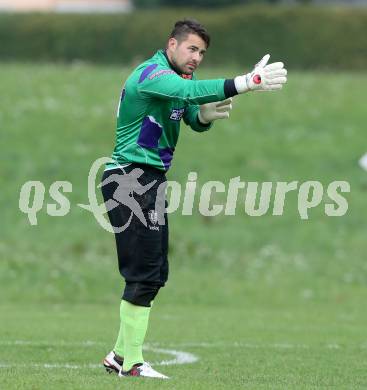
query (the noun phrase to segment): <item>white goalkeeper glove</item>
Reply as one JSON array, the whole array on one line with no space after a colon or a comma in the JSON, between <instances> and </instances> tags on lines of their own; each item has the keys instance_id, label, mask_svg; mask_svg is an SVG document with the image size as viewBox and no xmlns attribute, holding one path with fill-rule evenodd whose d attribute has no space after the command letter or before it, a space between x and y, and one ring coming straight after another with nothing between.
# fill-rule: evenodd
<instances>
[{"instance_id":1,"label":"white goalkeeper glove","mask_svg":"<svg viewBox=\"0 0 367 390\"><path fill-rule=\"evenodd\" d=\"M218 119L225 119L229 118L229 113L232 108L232 98L228 98L222 101L214 102L200 105L200 110L198 114L198 118L201 123L206 124L214 121Z\"/></svg>"},{"instance_id":2,"label":"white goalkeeper glove","mask_svg":"<svg viewBox=\"0 0 367 390\"><path fill-rule=\"evenodd\" d=\"M235 77L234 82L238 93L243 93L256 90L261 91L269 91L280 90L287 80L287 71L284 67L284 64L281 62L274 63L266 65L271 55L267 54L256 64L252 72L244 75Z\"/></svg>"}]
</instances>

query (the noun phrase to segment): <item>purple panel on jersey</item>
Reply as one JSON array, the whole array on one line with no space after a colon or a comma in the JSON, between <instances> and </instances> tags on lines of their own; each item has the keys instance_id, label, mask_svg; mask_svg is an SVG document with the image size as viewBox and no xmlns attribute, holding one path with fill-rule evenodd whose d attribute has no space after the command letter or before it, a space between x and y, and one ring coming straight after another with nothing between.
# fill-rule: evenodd
<instances>
[{"instance_id":1,"label":"purple panel on jersey","mask_svg":"<svg viewBox=\"0 0 367 390\"><path fill-rule=\"evenodd\" d=\"M159 150L159 155L163 163L166 170L168 170L171 164L171 163L173 156L174 148L166 147L168 148L163 148Z\"/></svg>"},{"instance_id":2,"label":"purple panel on jersey","mask_svg":"<svg viewBox=\"0 0 367 390\"><path fill-rule=\"evenodd\" d=\"M138 82L139 83L143 82L148 75L159 65L157 64L151 64L145 68L141 74L141 75Z\"/></svg>"},{"instance_id":3,"label":"purple panel on jersey","mask_svg":"<svg viewBox=\"0 0 367 390\"><path fill-rule=\"evenodd\" d=\"M159 124L154 122L154 118L148 116L144 118L141 128L139 136L137 141L138 145L149 148L158 148L158 143L161 136L163 128Z\"/></svg>"}]
</instances>

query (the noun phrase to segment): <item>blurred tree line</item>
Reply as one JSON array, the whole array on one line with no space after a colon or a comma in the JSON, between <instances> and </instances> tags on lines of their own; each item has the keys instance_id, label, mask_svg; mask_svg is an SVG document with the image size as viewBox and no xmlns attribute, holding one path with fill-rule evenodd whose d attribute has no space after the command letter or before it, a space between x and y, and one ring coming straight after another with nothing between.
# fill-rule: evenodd
<instances>
[{"instance_id":1,"label":"blurred tree line","mask_svg":"<svg viewBox=\"0 0 367 390\"><path fill-rule=\"evenodd\" d=\"M143 9L127 14L36 14L20 14L0 13L0 61L55 61L70 62L78 60L100 63L137 64L167 43L167 36L173 25L178 19L192 16L198 19L209 31L215 43L215 50L210 50L204 62L209 66L237 65L243 67L252 65L251 59L260 57L265 47L276 58L284 58L291 69L352 69L365 70L367 66L367 8L276 6L271 5L251 6L238 5L234 7L212 8L210 13L207 8L197 8L192 12L193 8L171 8Z\"/></svg>"},{"instance_id":2,"label":"blurred tree line","mask_svg":"<svg viewBox=\"0 0 367 390\"><path fill-rule=\"evenodd\" d=\"M215 8L231 6L242 4L242 5L259 4L269 4L284 3L284 0L221 0L134 0L133 3L138 8L148 8L171 7L190 7ZM312 2L312 0L289 0L286 2L291 3L307 4Z\"/></svg>"}]
</instances>

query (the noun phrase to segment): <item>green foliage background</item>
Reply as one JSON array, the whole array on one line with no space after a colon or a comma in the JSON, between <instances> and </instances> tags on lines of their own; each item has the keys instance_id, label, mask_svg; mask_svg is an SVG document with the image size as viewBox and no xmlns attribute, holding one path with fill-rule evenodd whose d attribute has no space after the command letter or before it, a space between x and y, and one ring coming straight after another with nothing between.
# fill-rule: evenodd
<instances>
[{"instance_id":1,"label":"green foliage background","mask_svg":"<svg viewBox=\"0 0 367 390\"><path fill-rule=\"evenodd\" d=\"M214 10L194 9L186 9L140 10L131 14L111 15L80 15L40 14L22 15L0 14L0 60L43 61L57 61L68 62L78 60L101 63L136 64L151 54L159 47L164 47L168 34L176 20L185 17L194 17L204 24L212 36L213 48L207 52L206 64L211 66L226 65L250 66L266 52L271 53L274 59L281 59L287 63L288 68L309 69L313 68L330 69L365 69L367 65L367 10L336 7L271 7L263 6L240 6Z\"/></svg>"}]
</instances>

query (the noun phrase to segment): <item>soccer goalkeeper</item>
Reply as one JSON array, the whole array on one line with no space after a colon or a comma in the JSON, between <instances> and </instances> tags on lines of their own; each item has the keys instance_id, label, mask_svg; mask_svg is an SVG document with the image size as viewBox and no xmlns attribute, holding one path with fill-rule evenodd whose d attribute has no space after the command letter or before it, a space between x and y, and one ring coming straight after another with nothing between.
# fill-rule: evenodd
<instances>
[{"instance_id":1,"label":"soccer goalkeeper","mask_svg":"<svg viewBox=\"0 0 367 390\"><path fill-rule=\"evenodd\" d=\"M143 358L142 349L152 304L160 288L164 286L168 277L168 227L167 214L163 216L163 223L157 224L156 202L160 186L166 182L165 174L170 167L179 134L181 119L195 131L200 132L209 131L215 120L229 118L233 96L253 91L271 91L280 90L287 80L287 72L282 62L268 64L269 55L265 55L255 66L252 72L229 79L196 80L194 73L203 59L211 39L204 27L194 20L177 21L164 50L160 50L152 57L137 67L128 78L122 90L117 116L116 144L112 156L113 162L107 164L102 180L102 192L106 205L116 201L115 195L118 184L115 179L134 172L136 181L130 193L141 209L140 219L122 202L116 202L117 206L107 208L110 221L113 227L128 226L124 231L115 231L119 270L125 282L120 308L120 328L114 348L104 359L104 365L109 372L115 372L122 376L139 376L157 378L168 378L152 368ZM140 186L140 192L133 191Z\"/></svg>"}]
</instances>

